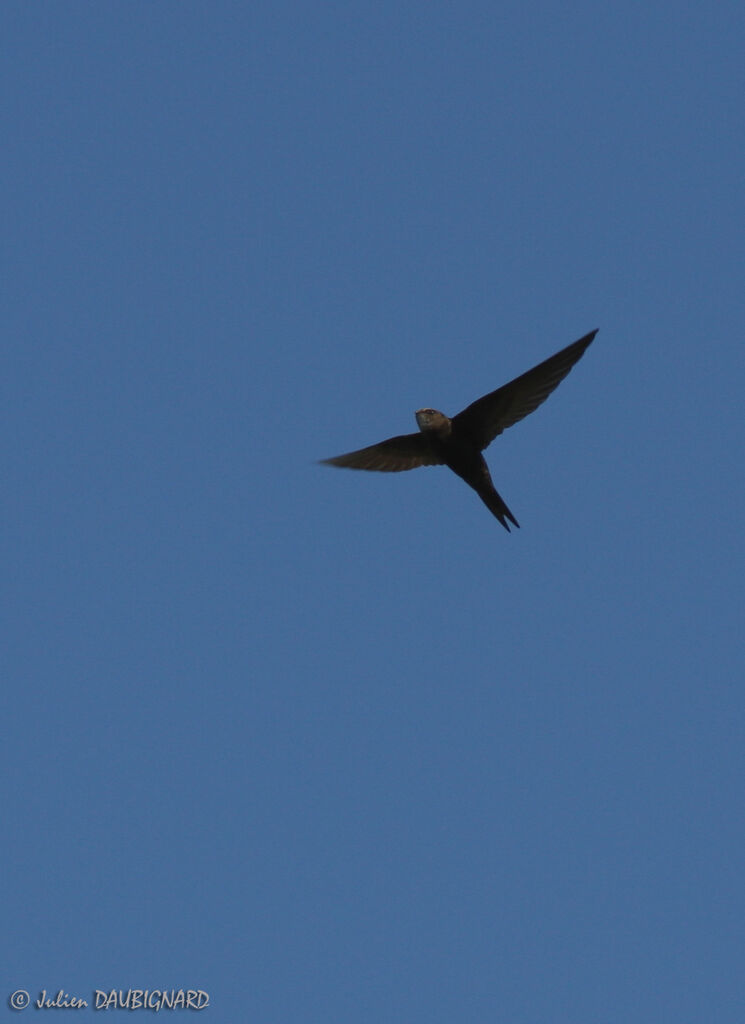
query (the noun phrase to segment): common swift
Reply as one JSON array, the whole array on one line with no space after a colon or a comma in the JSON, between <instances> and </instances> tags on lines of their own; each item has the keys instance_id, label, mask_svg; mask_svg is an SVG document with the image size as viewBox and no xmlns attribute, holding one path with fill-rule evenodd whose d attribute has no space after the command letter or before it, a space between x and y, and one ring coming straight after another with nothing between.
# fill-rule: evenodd
<instances>
[{"instance_id":1,"label":"common swift","mask_svg":"<svg viewBox=\"0 0 745 1024\"><path fill-rule=\"evenodd\" d=\"M396 436L368 447L321 461L338 467L389 472L397 472L430 465L446 465L472 487L505 529L510 531L507 519L518 528L518 522L494 487L487 464L481 452L502 432L534 411L554 390L584 353L597 334L594 330L507 384L481 397L450 419L436 409L422 408L415 413L420 433Z\"/></svg>"}]
</instances>

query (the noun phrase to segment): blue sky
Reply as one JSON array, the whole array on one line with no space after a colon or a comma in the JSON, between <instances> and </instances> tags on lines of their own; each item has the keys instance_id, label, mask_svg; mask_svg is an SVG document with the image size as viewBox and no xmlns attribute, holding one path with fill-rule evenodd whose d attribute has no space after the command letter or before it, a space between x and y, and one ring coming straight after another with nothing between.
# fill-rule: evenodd
<instances>
[{"instance_id":1,"label":"blue sky","mask_svg":"<svg viewBox=\"0 0 745 1024\"><path fill-rule=\"evenodd\" d=\"M5 3L0 18L3 159L2 600L3 1002L17 988L90 998L94 989L206 989L210 1021L578 1023L742 1021L745 1010L745 696L743 692L743 310L745 19L742 4L374 3L218 3ZM545 406L496 441L486 454L497 486L523 528L507 535L470 490L444 468L389 475L332 471L315 460L415 429L414 409L431 405L451 414L598 326L597 341Z\"/></svg>"}]
</instances>

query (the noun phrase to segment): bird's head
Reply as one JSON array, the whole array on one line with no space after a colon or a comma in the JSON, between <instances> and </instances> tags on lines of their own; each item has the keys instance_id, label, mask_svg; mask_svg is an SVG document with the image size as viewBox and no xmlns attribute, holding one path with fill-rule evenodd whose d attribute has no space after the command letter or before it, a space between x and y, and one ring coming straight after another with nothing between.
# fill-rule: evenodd
<instances>
[{"instance_id":1,"label":"bird's head","mask_svg":"<svg viewBox=\"0 0 745 1024\"><path fill-rule=\"evenodd\" d=\"M417 411L415 415L420 431L425 432L434 432L442 436L450 434L451 430L451 422L449 418L442 413L434 409L429 408L425 408Z\"/></svg>"}]
</instances>

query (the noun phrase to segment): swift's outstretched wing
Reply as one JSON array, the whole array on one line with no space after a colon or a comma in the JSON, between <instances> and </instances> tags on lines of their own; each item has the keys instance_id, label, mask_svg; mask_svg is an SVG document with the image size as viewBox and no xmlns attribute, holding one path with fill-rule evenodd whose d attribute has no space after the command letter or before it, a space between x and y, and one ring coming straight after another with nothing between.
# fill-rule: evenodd
<instances>
[{"instance_id":1,"label":"swift's outstretched wing","mask_svg":"<svg viewBox=\"0 0 745 1024\"><path fill-rule=\"evenodd\" d=\"M422 432L394 437L368 447L321 461L325 464L346 468L387 472L398 472L412 469L422 466L443 464L443 459L436 454L428 438Z\"/></svg>"},{"instance_id":2,"label":"swift's outstretched wing","mask_svg":"<svg viewBox=\"0 0 745 1024\"><path fill-rule=\"evenodd\" d=\"M475 401L453 418L453 429L469 438L483 451L499 434L531 413L543 402L567 375L596 336L596 329L507 384Z\"/></svg>"}]
</instances>

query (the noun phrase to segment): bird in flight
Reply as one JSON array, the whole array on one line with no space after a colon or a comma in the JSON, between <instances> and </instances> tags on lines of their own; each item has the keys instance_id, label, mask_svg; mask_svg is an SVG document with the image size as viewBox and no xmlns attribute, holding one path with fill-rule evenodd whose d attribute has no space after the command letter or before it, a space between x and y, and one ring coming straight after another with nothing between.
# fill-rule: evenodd
<instances>
[{"instance_id":1,"label":"bird in flight","mask_svg":"<svg viewBox=\"0 0 745 1024\"><path fill-rule=\"evenodd\" d=\"M362 449L323 460L324 464L345 468L391 472L397 472L430 465L445 465L471 486L504 528L510 532L508 521L518 528L519 524L494 487L486 461L481 453L499 434L534 411L549 396L582 356L596 335L594 330L502 387L481 397L450 419L436 409L424 408L415 412L419 433L399 435Z\"/></svg>"}]
</instances>

